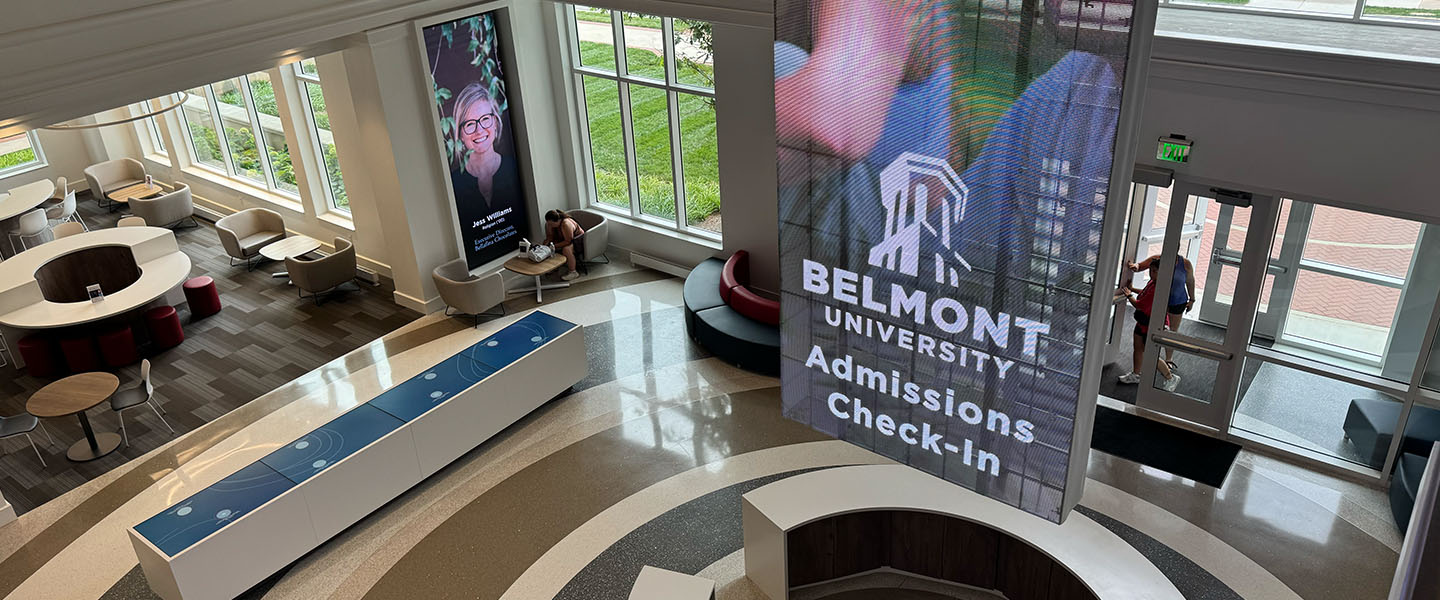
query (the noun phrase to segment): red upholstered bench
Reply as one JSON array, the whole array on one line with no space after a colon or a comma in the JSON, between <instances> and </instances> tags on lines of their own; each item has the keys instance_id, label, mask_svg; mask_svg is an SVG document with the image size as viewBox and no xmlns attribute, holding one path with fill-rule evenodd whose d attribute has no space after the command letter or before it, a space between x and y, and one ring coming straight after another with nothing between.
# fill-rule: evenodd
<instances>
[{"instance_id":1,"label":"red upholstered bench","mask_svg":"<svg viewBox=\"0 0 1440 600\"><path fill-rule=\"evenodd\" d=\"M762 297L748 289L750 277L747 251L739 249L726 262L722 271L719 286L720 294L725 303L742 315L765 324L778 325L780 318L780 302Z\"/></svg>"},{"instance_id":2,"label":"red upholstered bench","mask_svg":"<svg viewBox=\"0 0 1440 600\"><path fill-rule=\"evenodd\" d=\"M716 258L707 259L692 269L684 284L684 297L687 331L692 339L718 358L745 369L768 375L778 375L780 366L779 303L762 297L749 289L748 253L741 250L724 262Z\"/></svg>"}]
</instances>

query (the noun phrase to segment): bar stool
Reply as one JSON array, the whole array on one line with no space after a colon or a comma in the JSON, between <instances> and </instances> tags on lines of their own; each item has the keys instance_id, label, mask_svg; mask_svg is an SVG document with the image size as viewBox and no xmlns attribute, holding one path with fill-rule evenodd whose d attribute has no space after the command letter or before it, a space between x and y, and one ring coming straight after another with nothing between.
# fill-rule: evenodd
<instances>
[{"instance_id":1,"label":"bar stool","mask_svg":"<svg viewBox=\"0 0 1440 600\"><path fill-rule=\"evenodd\" d=\"M217 288L213 279L208 276L199 276L188 280L183 285L184 291L189 307L192 321L212 315L220 312L221 306Z\"/></svg>"},{"instance_id":2,"label":"bar stool","mask_svg":"<svg viewBox=\"0 0 1440 600\"><path fill-rule=\"evenodd\" d=\"M76 334L61 339L60 344L66 364L71 372L82 373L100 370L102 365L96 346L94 338L88 335Z\"/></svg>"},{"instance_id":3,"label":"bar stool","mask_svg":"<svg viewBox=\"0 0 1440 600\"><path fill-rule=\"evenodd\" d=\"M175 307L166 305L149 309L144 316L154 349L167 349L178 345L184 341L184 334Z\"/></svg>"},{"instance_id":4,"label":"bar stool","mask_svg":"<svg viewBox=\"0 0 1440 600\"><path fill-rule=\"evenodd\" d=\"M30 375L41 378L53 378L63 373L65 369L63 360L53 339L43 334L33 334L20 339L17 343L18 350Z\"/></svg>"},{"instance_id":5,"label":"bar stool","mask_svg":"<svg viewBox=\"0 0 1440 600\"><path fill-rule=\"evenodd\" d=\"M129 325L122 324L102 332L97 338L101 355L106 365L111 368L118 368L136 362L139 358L133 334Z\"/></svg>"}]
</instances>

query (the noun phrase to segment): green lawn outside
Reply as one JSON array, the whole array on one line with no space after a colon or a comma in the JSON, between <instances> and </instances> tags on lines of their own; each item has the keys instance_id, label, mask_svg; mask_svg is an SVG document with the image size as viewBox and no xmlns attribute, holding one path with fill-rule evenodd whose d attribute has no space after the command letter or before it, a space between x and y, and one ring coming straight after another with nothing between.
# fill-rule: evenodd
<instances>
[{"instance_id":1,"label":"green lawn outside","mask_svg":"<svg viewBox=\"0 0 1440 600\"><path fill-rule=\"evenodd\" d=\"M646 214L674 218L673 178L666 94L654 88L632 85L630 89L642 211ZM687 200L687 223L697 224L720 210L715 112L705 98L681 93L679 97L682 160ZM617 85L609 80L586 76L584 83L598 200L604 203L622 207L629 207L628 183L625 168L623 134ZM646 70L661 68L663 59L644 49L627 49L627 61L634 71L637 65ZM580 42L583 64L596 64L614 48L607 44Z\"/></svg>"},{"instance_id":2,"label":"green lawn outside","mask_svg":"<svg viewBox=\"0 0 1440 600\"><path fill-rule=\"evenodd\" d=\"M610 23L611 18L608 10L576 6L575 11L576 19L582 21ZM642 27L662 29L661 17L636 15L635 13L628 13L622 18L625 26Z\"/></svg>"},{"instance_id":3,"label":"green lawn outside","mask_svg":"<svg viewBox=\"0 0 1440 600\"><path fill-rule=\"evenodd\" d=\"M26 148L5 154L0 156L0 170L2 170L36 161L36 157L32 148Z\"/></svg>"},{"instance_id":4,"label":"green lawn outside","mask_svg":"<svg viewBox=\"0 0 1440 600\"><path fill-rule=\"evenodd\" d=\"M1425 19L1435 19L1440 20L1440 9L1407 8L1366 5L1363 14L1369 16L1390 16L1407 17Z\"/></svg>"}]
</instances>

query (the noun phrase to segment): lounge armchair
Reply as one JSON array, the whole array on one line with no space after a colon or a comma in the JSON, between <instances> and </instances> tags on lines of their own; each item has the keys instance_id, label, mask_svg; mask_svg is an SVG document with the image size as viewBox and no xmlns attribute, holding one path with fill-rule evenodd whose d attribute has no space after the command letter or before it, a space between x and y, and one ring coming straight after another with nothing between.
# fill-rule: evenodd
<instances>
[{"instance_id":1,"label":"lounge armchair","mask_svg":"<svg viewBox=\"0 0 1440 600\"><path fill-rule=\"evenodd\" d=\"M502 276L499 271L483 277L470 274L464 257L440 265L433 270L432 277L442 299L446 304L446 314L453 310L458 314L475 316L477 328L480 316L503 316L505 312L503 302L506 295ZM486 312L497 306L501 307L499 313Z\"/></svg>"},{"instance_id":2,"label":"lounge armchair","mask_svg":"<svg viewBox=\"0 0 1440 600\"><path fill-rule=\"evenodd\" d=\"M145 182L146 171L142 163L132 158L121 158L92 165L83 170L91 193L98 205L104 208L111 208L118 203L112 202L108 197L109 193L127 186Z\"/></svg>"},{"instance_id":3,"label":"lounge armchair","mask_svg":"<svg viewBox=\"0 0 1440 600\"><path fill-rule=\"evenodd\" d=\"M338 291L339 287L355 278L357 266L357 257L352 243L344 238L336 237L334 241L335 252L319 258L289 257L285 261L289 277L297 289L301 298L312 298L318 306L322 298L327 292Z\"/></svg>"},{"instance_id":4,"label":"lounge armchair","mask_svg":"<svg viewBox=\"0 0 1440 600\"><path fill-rule=\"evenodd\" d=\"M172 191L152 198L144 199L132 199L129 203L132 213L136 216L143 218L148 225L160 227L178 226L188 218L190 224L184 227L195 227L199 225L194 218L194 208L192 194L188 184L178 182Z\"/></svg>"},{"instance_id":5,"label":"lounge armchair","mask_svg":"<svg viewBox=\"0 0 1440 600\"><path fill-rule=\"evenodd\" d=\"M259 250L266 245L287 237L283 219L278 213L264 208L250 208L219 219L216 223L216 230L224 248L230 258L230 266L237 266L237 260L246 264L247 268L253 269L253 259L259 256Z\"/></svg>"},{"instance_id":6,"label":"lounge armchair","mask_svg":"<svg viewBox=\"0 0 1440 600\"><path fill-rule=\"evenodd\" d=\"M586 263L599 262L603 258L603 262L609 264L609 259L605 254L608 244L608 219L599 212L581 209L577 209L567 212L585 232L577 241L581 251L576 257L582 269Z\"/></svg>"}]
</instances>

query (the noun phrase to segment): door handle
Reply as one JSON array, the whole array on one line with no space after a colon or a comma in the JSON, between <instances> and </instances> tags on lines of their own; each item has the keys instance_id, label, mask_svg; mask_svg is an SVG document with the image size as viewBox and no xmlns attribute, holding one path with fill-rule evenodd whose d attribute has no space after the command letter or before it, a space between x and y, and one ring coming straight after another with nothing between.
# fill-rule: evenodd
<instances>
[{"instance_id":1,"label":"door handle","mask_svg":"<svg viewBox=\"0 0 1440 600\"><path fill-rule=\"evenodd\" d=\"M1213 349L1197 345L1183 340L1166 337L1157 333L1151 336L1154 341L1159 345L1210 358L1220 361L1230 361L1233 357L1233 353Z\"/></svg>"},{"instance_id":2,"label":"door handle","mask_svg":"<svg viewBox=\"0 0 1440 600\"><path fill-rule=\"evenodd\" d=\"M1220 249L1217 249L1212 252L1212 261L1216 263L1238 267L1242 264L1241 258L1237 255L1226 252ZM1282 275L1289 271L1289 267L1272 260L1267 264L1267 273L1274 275Z\"/></svg>"}]
</instances>

